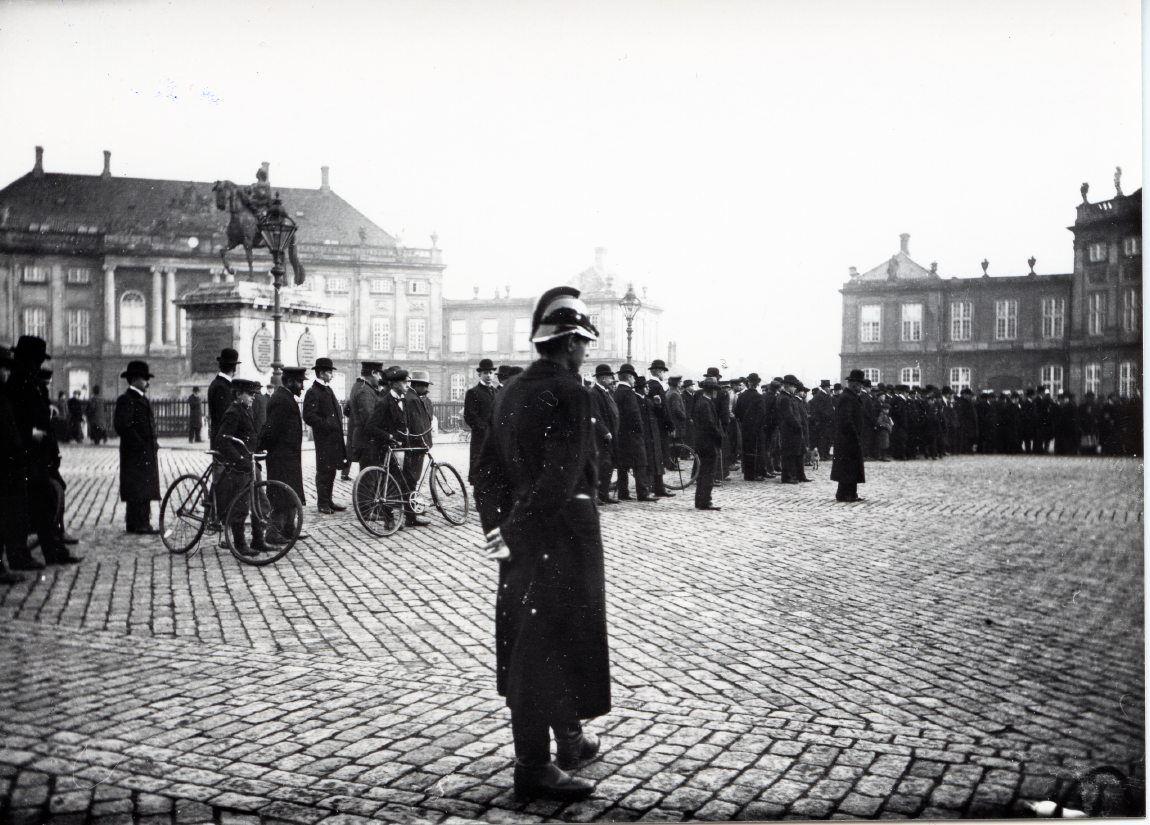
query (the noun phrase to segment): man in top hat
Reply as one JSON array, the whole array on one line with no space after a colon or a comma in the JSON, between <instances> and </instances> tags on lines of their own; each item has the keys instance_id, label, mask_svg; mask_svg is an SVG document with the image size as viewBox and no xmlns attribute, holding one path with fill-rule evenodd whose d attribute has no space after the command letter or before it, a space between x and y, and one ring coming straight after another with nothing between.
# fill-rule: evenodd
<instances>
[{"instance_id":1,"label":"man in top hat","mask_svg":"<svg viewBox=\"0 0 1150 825\"><path fill-rule=\"evenodd\" d=\"M801 401L798 397L799 389L802 385L801 381L791 373L783 376L783 387L777 397L777 411L782 469L781 482L785 484L799 484L804 477L803 466L803 457L806 446L803 420L800 408Z\"/></svg>"},{"instance_id":2,"label":"man in top hat","mask_svg":"<svg viewBox=\"0 0 1150 825\"><path fill-rule=\"evenodd\" d=\"M487 437L490 426L495 396L496 369L491 359L483 358L477 367L478 383L466 392L464 400L464 421L471 432L468 481L475 484L475 474L484 441Z\"/></svg>"},{"instance_id":3,"label":"man in top hat","mask_svg":"<svg viewBox=\"0 0 1150 825\"><path fill-rule=\"evenodd\" d=\"M663 476L664 466L662 447L659 437L660 423L654 412L655 407L649 392L649 381L641 376L635 378L634 390L638 398L643 426L643 433L647 472L646 481L648 487L657 498L673 497L674 495L666 489Z\"/></svg>"},{"instance_id":4,"label":"man in top hat","mask_svg":"<svg viewBox=\"0 0 1150 825\"><path fill-rule=\"evenodd\" d=\"M692 429L694 436L694 448L699 457L699 473L696 481L695 508L702 510L720 510L712 501L712 493L716 477L715 465L723 444L723 431L718 418L716 403L719 387L718 379L709 375L703 379L700 385L701 392L697 393L692 416Z\"/></svg>"},{"instance_id":5,"label":"man in top hat","mask_svg":"<svg viewBox=\"0 0 1150 825\"><path fill-rule=\"evenodd\" d=\"M265 520L253 515L251 522L251 544L247 543L244 529L249 511L248 496L241 495L247 485L260 479L252 479L251 454L257 450L258 436L252 411L255 396L260 393L261 382L234 377L231 383L234 398L232 404L225 413L217 433L220 453L227 469L221 477L217 490L218 503L223 511L222 516L230 521L223 527L231 530L233 547L240 555L255 556L270 549L265 542Z\"/></svg>"},{"instance_id":6,"label":"man in top hat","mask_svg":"<svg viewBox=\"0 0 1150 825\"><path fill-rule=\"evenodd\" d=\"M761 478L763 468L759 466L759 442L765 411L765 397L759 392L760 376L753 371L745 378L749 388L741 393L736 400L734 412L741 434L742 452L741 456L743 476L745 481L754 481Z\"/></svg>"},{"instance_id":7,"label":"man in top hat","mask_svg":"<svg viewBox=\"0 0 1150 825\"><path fill-rule=\"evenodd\" d=\"M865 470L861 434L863 423L862 401L860 396L865 378L861 369L852 369L846 379L846 388L841 395L835 408L834 456L830 479L837 482L836 500L840 502L862 502L857 493L858 483L865 483Z\"/></svg>"},{"instance_id":8,"label":"man in top hat","mask_svg":"<svg viewBox=\"0 0 1150 825\"><path fill-rule=\"evenodd\" d=\"M191 393L187 400L188 406L188 443L202 442L203 412L202 399L199 386L193 386Z\"/></svg>"},{"instance_id":9,"label":"man in top hat","mask_svg":"<svg viewBox=\"0 0 1150 825\"><path fill-rule=\"evenodd\" d=\"M113 421L114 430L119 437L120 479L120 497L125 503L125 524L128 534L156 535L159 531L150 523L150 501L160 500L158 457L158 445L152 408L145 394L152 375L145 361L131 361L121 376L128 381L128 389L117 399Z\"/></svg>"},{"instance_id":10,"label":"man in top hat","mask_svg":"<svg viewBox=\"0 0 1150 825\"><path fill-rule=\"evenodd\" d=\"M422 474L428 451L433 444L433 407L428 393L432 383L429 371L420 369L413 369L410 373L410 383L405 395L404 404L408 435L407 446L415 449L405 454L405 470L410 464L408 476L414 486Z\"/></svg>"},{"instance_id":11,"label":"man in top hat","mask_svg":"<svg viewBox=\"0 0 1150 825\"><path fill-rule=\"evenodd\" d=\"M209 444L211 449L218 450L217 434L224 415L233 402L231 383L240 362L238 352L232 348L224 348L217 358L218 372L209 385L207 396L209 421Z\"/></svg>"},{"instance_id":12,"label":"man in top hat","mask_svg":"<svg viewBox=\"0 0 1150 825\"><path fill-rule=\"evenodd\" d=\"M510 707L515 756L514 788L519 797L547 797L570 801L591 795L593 783L566 773L597 755L598 738L584 732L580 721L605 714L611 707L603 551L596 505L596 460L590 398L578 376L589 345L598 335L577 289L561 286L543 293L533 313L531 339L541 357L499 394L477 474L476 503L491 553L508 556L500 564L496 619L497 688ZM550 762L550 731L556 738L556 762Z\"/></svg>"},{"instance_id":13,"label":"man in top hat","mask_svg":"<svg viewBox=\"0 0 1150 825\"><path fill-rule=\"evenodd\" d=\"M363 361L361 365L361 373L352 387L348 399L348 417L347 442L348 460L344 466L344 479L350 479L350 463L357 462L361 469L372 462L372 451L370 440L365 437L363 429L379 397L383 366L381 362Z\"/></svg>"},{"instance_id":14,"label":"man in top hat","mask_svg":"<svg viewBox=\"0 0 1150 825\"><path fill-rule=\"evenodd\" d=\"M832 387L830 379L821 379L819 387L813 389L808 408L813 442L819 454L821 460L829 460L834 423L834 405L830 394Z\"/></svg>"},{"instance_id":15,"label":"man in top hat","mask_svg":"<svg viewBox=\"0 0 1150 825\"><path fill-rule=\"evenodd\" d=\"M615 444L615 462L618 476L617 495L619 500L631 500L628 484L628 472L633 473L635 479L636 497L638 501L648 502L657 500L648 487L648 465L649 457L645 446L643 409L635 389L638 375L633 365L626 363L619 368L617 375L618 381L614 391L614 397L619 414L619 423Z\"/></svg>"},{"instance_id":16,"label":"man in top hat","mask_svg":"<svg viewBox=\"0 0 1150 825\"><path fill-rule=\"evenodd\" d=\"M374 463L381 466L388 463L392 477L402 478L405 494L414 490L419 478L414 454L405 450L412 445L414 434L408 424L408 391L410 387L408 370L393 365L384 372L383 379L386 386L364 428L374 447ZM403 512L406 526L426 526L430 523L418 517L406 497ZM389 453L389 448L396 448L404 451Z\"/></svg>"},{"instance_id":17,"label":"man in top hat","mask_svg":"<svg viewBox=\"0 0 1150 825\"><path fill-rule=\"evenodd\" d=\"M615 380L615 373L608 364L598 364L594 372L594 384L587 389L591 399L592 418L597 444L598 466L598 500L603 504L611 504L618 503L618 499L611 496L609 488L615 465L615 450L620 418L618 406L611 390Z\"/></svg>"},{"instance_id":18,"label":"man in top hat","mask_svg":"<svg viewBox=\"0 0 1150 825\"><path fill-rule=\"evenodd\" d=\"M666 390L664 383L669 370L665 362L661 359L654 359L648 369L650 376L647 381L646 391L651 404L652 413L658 425L656 436L659 442L659 448L663 466L671 469L670 456L670 434L674 428L666 407Z\"/></svg>"},{"instance_id":19,"label":"man in top hat","mask_svg":"<svg viewBox=\"0 0 1150 825\"><path fill-rule=\"evenodd\" d=\"M335 368L331 358L317 358L313 370L316 376L304 397L303 421L312 428L316 458L316 482L318 511L323 514L331 514L347 509L333 501L333 489L336 472L343 467L347 457L344 439L342 409L330 384Z\"/></svg>"},{"instance_id":20,"label":"man in top hat","mask_svg":"<svg viewBox=\"0 0 1150 825\"><path fill-rule=\"evenodd\" d=\"M303 423L298 400L302 394L307 370L303 367L283 367L281 385L274 390L268 402L267 417L258 439L258 450L267 452L266 467L268 479L282 482L293 489L301 505L306 504L302 475L302 449ZM272 523L280 534L288 533L287 521L293 509L288 502L280 499L278 490L269 490L269 500L273 513ZM306 538L302 533L298 538Z\"/></svg>"}]
</instances>

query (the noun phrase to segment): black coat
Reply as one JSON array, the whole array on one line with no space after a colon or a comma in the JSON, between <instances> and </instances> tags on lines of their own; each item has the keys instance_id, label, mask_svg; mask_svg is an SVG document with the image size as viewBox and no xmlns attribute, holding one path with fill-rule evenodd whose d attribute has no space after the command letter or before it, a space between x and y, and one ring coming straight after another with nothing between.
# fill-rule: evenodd
<instances>
[{"instance_id":1,"label":"black coat","mask_svg":"<svg viewBox=\"0 0 1150 825\"><path fill-rule=\"evenodd\" d=\"M232 404L234 397L231 381L218 374L210 383L207 394L209 422L209 443L212 449L218 449L217 438L220 425L227 410Z\"/></svg>"},{"instance_id":2,"label":"black coat","mask_svg":"<svg viewBox=\"0 0 1150 825\"><path fill-rule=\"evenodd\" d=\"M757 389L751 388L740 394L736 401L734 409L734 416L738 421L745 441L752 444L758 439L758 431L762 429L765 413L765 398Z\"/></svg>"},{"instance_id":3,"label":"black coat","mask_svg":"<svg viewBox=\"0 0 1150 825\"><path fill-rule=\"evenodd\" d=\"M614 396L619 414L619 423L616 444L616 461L619 466L640 470L646 467L648 455L645 446L643 412L638 396L632 387L622 382L615 387Z\"/></svg>"},{"instance_id":4,"label":"black coat","mask_svg":"<svg viewBox=\"0 0 1150 825\"><path fill-rule=\"evenodd\" d=\"M353 385L348 397L348 417L347 446L350 459L361 464L372 462L374 454L370 441L364 433L364 426L381 394L361 377Z\"/></svg>"},{"instance_id":5,"label":"black coat","mask_svg":"<svg viewBox=\"0 0 1150 825\"><path fill-rule=\"evenodd\" d=\"M403 408L398 400L388 389L382 393L377 399L370 416L362 426L361 436L366 438L372 449L372 461L377 464L382 464L389 447L408 447L409 433L405 399Z\"/></svg>"},{"instance_id":6,"label":"black coat","mask_svg":"<svg viewBox=\"0 0 1150 825\"><path fill-rule=\"evenodd\" d=\"M202 429L203 423L202 398L197 394L193 394L187 398L189 409L189 428Z\"/></svg>"},{"instance_id":7,"label":"black coat","mask_svg":"<svg viewBox=\"0 0 1150 825\"><path fill-rule=\"evenodd\" d=\"M478 383L466 392L464 400L464 421L471 431L468 480L473 482L484 442L491 426L494 403L496 394L495 388Z\"/></svg>"},{"instance_id":8,"label":"black coat","mask_svg":"<svg viewBox=\"0 0 1150 825\"><path fill-rule=\"evenodd\" d=\"M433 410L429 395L420 395L413 390L409 390L405 396L404 403L408 435L406 446L413 447L432 447L432 428Z\"/></svg>"},{"instance_id":9,"label":"black coat","mask_svg":"<svg viewBox=\"0 0 1150 825\"><path fill-rule=\"evenodd\" d=\"M28 466L29 457L25 443L16 422L16 418L6 386L0 383L0 499L22 498L27 494ZM5 531L0 528L0 541L7 537ZM16 515L9 512L8 517L16 521Z\"/></svg>"},{"instance_id":10,"label":"black coat","mask_svg":"<svg viewBox=\"0 0 1150 825\"><path fill-rule=\"evenodd\" d=\"M257 451L258 436L252 410L235 400L224 414L217 433L218 449L228 469L218 481L217 503L226 513L235 499L243 493L245 486L251 482L251 454ZM237 438L244 442L244 448L230 439Z\"/></svg>"},{"instance_id":11,"label":"black coat","mask_svg":"<svg viewBox=\"0 0 1150 825\"><path fill-rule=\"evenodd\" d=\"M780 391L776 396L776 416L780 437L780 450L782 454L787 455L801 454L805 451L806 445L803 421L800 408L803 403L797 396L785 391Z\"/></svg>"},{"instance_id":12,"label":"black coat","mask_svg":"<svg viewBox=\"0 0 1150 825\"><path fill-rule=\"evenodd\" d=\"M863 407L862 400L857 392L848 387L842 393L835 406L833 456L833 461L830 476L831 481L847 483L865 483L864 459L862 449Z\"/></svg>"},{"instance_id":13,"label":"black coat","mask_svg":"<svg viewBox=\"0 0 1150 825\"><path fill-rule=\"evenodd\" d=\"M723 429L719 421L716 409L716 402L702 392L698 392L695 396L691 419L694 438L694 447L700 453L712 453L720 449L723 441Z\"/></svg>"},{"instance_id":14,"label":"black coat","mask_svg":"<svg viewBox=\"0 0 1150 825\"><path fill-rule=\"evenodd\" d=\"M304 422L312 428L315 445L317 470L328 470L341 468L346 460L347 456L344 440L341 406L332 388L314 380L305 395L303 415Z\"/></svg>"},{"instance_id":15,"label":"black coat","mask_svg":"<svg viewBox=\"0 0 1150 825\"><path fill-rule=\"evenodd\" d=\"M259 435L259 450L267 452L266 466L268 479L283 482L292 488L299 498L301 504L306 503L302 472L302 450L303 424L297 399L286 387L279 386L269 398L266 421Z\"/></svg>"},{"instance_id":16,"label":"black coat","mask_svg":"<svg viewBox=\"0 0 1150 825\"><path fill-rule=\"evenodd\" d=\"M665 396L665 404L669 421L678 439L686 441L688 437L688 416L683 393L677 389L670 389Z\"/></svg>"},{"instance_id":17,"label":"black coat","mask_svg":"<svg viewBox=\"0 0 1150 825\"><path fill-rule=\"evenodd\" d=\"M500 564L496 611L497 689L514 711L530 709L547 719L588 718L605 714L611 705L603 552L596 504L596 455L591 424L591 403L577 375L551 362L540 359L501 392L494 407L493 427L483 449L475 487L477 507L485 532L499 527L512 555Z\"/></svg>"},{"instance_id":18,"label":"black coat","mask_svg":"<svg viewBox=\"0 0 1150 825\"><path fill-rule=\"evenodd\" d=\"M611 391L600 385L596 384L587 389L591 402L592 415L598 448L601 453L613 454L618 433L620 421L619 410Z\"/></svg>"},{"instance_id":19,"label":"black coat","mask_svg":"<svg viewBox=\"0 0 1150 825\"><path fill-rule=\"evenodd\" d=\"M143 395L133 388L129 388L117 399L113 422L114 430L119 437L120 495L122 501L147 501L160 499L158 460L158 442L156 438L153 414L150 403Z\"/></svg>"},{"instance_id":20,"label":"black coat","mask_svg":"<svg viewBox=\"0 0 1150 825\"><path fill-rule=\"evenodd\" d=\"M45 391L36 374L23 368L18 368L13 371L5 388L8 393L18 433L26 449L28 479L33 482L44 482L53 477L54 463L58 457L58 446L53 433L51 406ZM46 434L38 443L32 438L33 429L43 430Z\"/></svg>"}]
</instances>

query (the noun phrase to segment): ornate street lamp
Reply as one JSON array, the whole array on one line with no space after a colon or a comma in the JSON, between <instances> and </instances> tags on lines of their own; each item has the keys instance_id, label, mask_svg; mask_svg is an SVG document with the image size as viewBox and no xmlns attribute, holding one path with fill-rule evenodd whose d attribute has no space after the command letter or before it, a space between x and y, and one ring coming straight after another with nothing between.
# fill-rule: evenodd
<instances>
[{"instance_id":1,"label":"ornate street lamp","mask_svg":"<svg viewBox=\"0 0 1150 825\"><path fill-rule=\"evenodd\" d=\"M633 288L633 284L629 283L627 291L619 303L627 323L626 329L627 343L626 360L630 364L632 356L632 343L633 321L642 306L642 303L636 294Z\"/></svg>"},{"instance_id":2,"label":"ornate street lamp","mask_svg":"<svg viewBox=\"0 0 1150 825\"><path fill-rule=\"evenodd\" d=\"M291 245L298 227L296 223L284 210L278 191L267 211L259 220L258 227L266 245L273 258L272 270L274 291L273 326L274 330L272 372L272 384L277 387L281 385L282 375L281 342L281 325L282 315L280 299L280 291L283 285L285 270L283 265L284 255Z\"/></svg>"}]
</instances>

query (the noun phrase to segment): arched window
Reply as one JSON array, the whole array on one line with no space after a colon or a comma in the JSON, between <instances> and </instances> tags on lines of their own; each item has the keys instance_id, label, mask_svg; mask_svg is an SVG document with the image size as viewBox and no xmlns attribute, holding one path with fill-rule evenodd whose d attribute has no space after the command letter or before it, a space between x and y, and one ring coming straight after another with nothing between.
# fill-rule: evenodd
<instances>
[{"instance_id":1,"label":"arched window","mask_svg":"<svg viewBox=\"0 0 1150 825\"><path fill-rule=\"evenodd\" d=\"M134 291L126 291L120 299L120 336L122 352L126 354L142 354L146 352L147 330L146 300L140 292Z\"/></svg>"}]
</instances>

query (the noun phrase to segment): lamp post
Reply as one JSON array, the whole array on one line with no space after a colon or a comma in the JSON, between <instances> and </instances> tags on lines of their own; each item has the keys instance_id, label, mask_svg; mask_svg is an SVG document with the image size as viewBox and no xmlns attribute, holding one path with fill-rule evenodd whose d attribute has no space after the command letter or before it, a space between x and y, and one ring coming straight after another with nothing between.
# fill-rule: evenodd
<instances>
[{"instance_id":1,"label":"lamp post","mask_svg":"<svg viewBox=\"0 0 1150 825\"><path fill-rule=\"evenodd\" d=\"M296 223L284 210L278 191L267 211L259 220L258 227L266 245L273 258L272 270L274 291L273 322L274 333L273 344L272 378L271 383L277 387L281 385L283 365L281 355L281 326L282 314L280 298L280 291L283 285L285 273L283 262L284 255L290 246L298 227Z\"/></svg>"},{"instance_id":2,"label":"lamp post","mask_svg":"<svg viewBox=\"0 0 1150 825\"><path fill-rule=\"evenodd\" d=\"M632 356L632 343L633 321L642 306L642 303L636 294L633 288L633 284L629 283L627 291L619 303L627 323L626 328L627 341L626 360L630 364Z\"/></svg>"}]
</instances>

